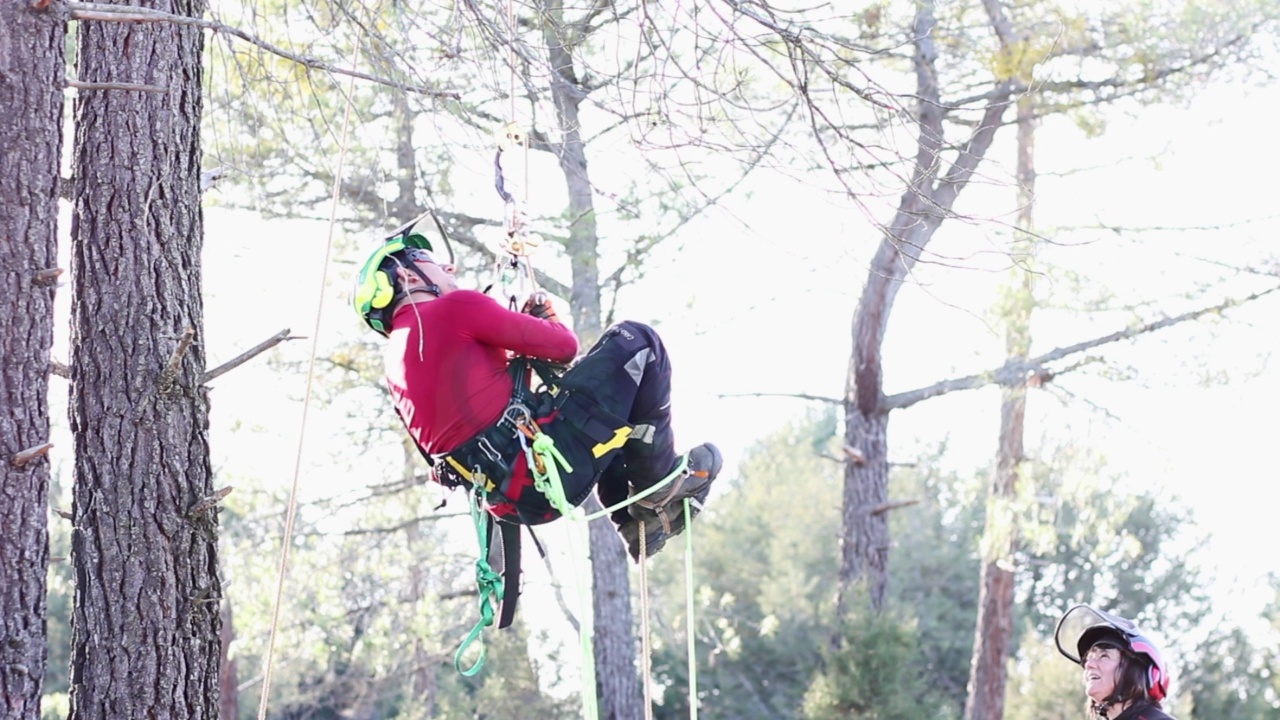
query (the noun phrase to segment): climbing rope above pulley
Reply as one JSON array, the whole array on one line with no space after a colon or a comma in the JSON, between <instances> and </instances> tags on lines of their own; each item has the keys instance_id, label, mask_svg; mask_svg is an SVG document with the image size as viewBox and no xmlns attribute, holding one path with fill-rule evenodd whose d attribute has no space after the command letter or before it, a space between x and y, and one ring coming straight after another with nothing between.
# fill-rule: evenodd
<instances>
[{"instance_id":1,"label":"climbing rope above pulley","mask_svg":"<svg viewBox=\"0 0 1280 720\"><path fill-rule=\"evenodd\" d=\"M524 201L508 188L508 179L502 162L504 153L520 148L524 150L525 156L524 178L519 187L528 190L528 135L517 122L512 121L500 128L497 134L497 148L494 158L494 183L496 191L504 203L504 231L495 265L495 274L499 277L511 305L515 306L518 294L528 297L540 292L531 261L532 252L540 245L540 239L529 231L529 217ZM512 293L506 290L514 281L522 292Z\"/></svg>"}]
</instances>

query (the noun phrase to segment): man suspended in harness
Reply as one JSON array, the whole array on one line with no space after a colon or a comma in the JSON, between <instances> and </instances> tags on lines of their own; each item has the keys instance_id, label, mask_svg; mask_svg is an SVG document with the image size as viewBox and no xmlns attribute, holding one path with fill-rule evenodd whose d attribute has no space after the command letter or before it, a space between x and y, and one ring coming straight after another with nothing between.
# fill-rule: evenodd
<instances>
[{"instance_id":1,"label":"man suspended in harness","mask_svg":"<svg viewBox=\"0 0 1280 720\"><path fill-rule=\"evenodd\" d=\"M389 339L385 354L386 378L395 406L411 437L433 464L436 480L447 486L471 485L483 490L489 512L501 522L536 526L561 516L546 495L535 488L528 451L530 440L540 432L553 442L566 501L575 507L585 501L594 486L603 506L611 507L675 474L666 486L610 515L634 559L639 560L641 531L648 556L684 530L683 500L691 498L692 517L700 510L723 463L719 450L707 442L680 456L675 453L670 404L671 366L663 343L651 327L631 320L614 325L563 376L548 372L537 392L528 388L529 366L545 372L549 366L569 364L578 352L577 336L559 320L549 300L532 296L519 313L508 309L484 293L458 288L448 242L433 243L411 223L396 232L368 258L357 279L354 309L370 327Z\"/></svg>"}]
</instances>

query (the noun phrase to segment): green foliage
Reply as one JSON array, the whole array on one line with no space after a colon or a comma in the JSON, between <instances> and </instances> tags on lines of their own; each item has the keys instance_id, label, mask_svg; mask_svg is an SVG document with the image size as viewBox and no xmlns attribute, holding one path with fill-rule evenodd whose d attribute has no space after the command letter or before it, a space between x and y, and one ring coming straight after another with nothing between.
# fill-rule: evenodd
<instances>
[{"instance_id":1,"label":"green foliage","mask_svg":"<svg viewBox=\"0 0 1280 720\"><path fill-rule=\"evenodd\" d=\"M832 454L830 414L814 414L750 449L740 470L695 524L700 716L709 718L888 717L960 717L965 701L978 597L978 547L984 526L986 473L967 475L939 471L946 447L922 454L915 464L893 469L890 496L920 501L890 515L894 554L890 565L889 614L881 620L858 616L843 630L832 626L832 588L824 581L835 573L841 467L822 456ZM1083 599L1136 617L1155 632L1178 633L1206 611L1197 573L1173 547L1187 522L1182 508L1149 495L1128 496L1106 478L1105 461L1084 451L1062 450L1047 465L1028 464L1017 512L1024 541L1015 557L1018 573L1017 631L1008 702L1022 718L1054 717L1051 708L1077 718L1081 704L1078 669L1056 653L1049 638L1055 621L1069 603ZM663 555L650 576L661 628L676 628L655 637L654 669L662 693L659 717L687 716L682 563ZM902 691L878 695L881 682Z\"/></svg>"},{"instance_id":2,"label":"green foliage","mask_svg":"<svg viewBox=\"0 0 1280 720\"><path fill-rule=\"evenodd\" d=\"M1009 664L1008 690L1006 697L1005 720L1078 720L1084 716L1085 698L1083 691L1080 666L1068 661L1052 647L1052 639L1036 635L1032 632L1022 651Z\"/></svg>"},{"instance_id":3,"label":"green foliage","mask_svg":"<svg viewBox=\"0 0 1280 720\"><path fill-rule=\"evenodd\" d=\"M941 700L935 696L930 676L918 671L914 660L920 653L911 624L886 614L861 616L842 630L838 648L823 653L823 668L815 677L804 696L803 717L812 720L835 720L839 718L855 718L863 720L911 720L946 717Z\"/></svg>"},{"instance_id":4,"label":"green foliage","mask_svg":"<svg viewBox=\"0 0 1280 720\"><path fill-rule=\"evenodd\" d=\"M984 486L979 479L938 472L937 468L945 449L940 447L934 454L921 457L915 466L896 469L891 479L891 496L921 500L918 504L895 512L891 517L891 535L895 540L895 553L890 564L890 606L915 618L914 636L919 652L912 660L914 671L930 678L931 686L947 700L954 715L961 713L965 700L977 605L980 562L976 551L983 525L982 504L977 500Z\"/></svg>"},{"instance_id":5,"label":"green foliage","mask_svg":"<svg viewBox=\"0 0 1280 720\"><path fill-rule=\"evenodd\" d=\"M1020 590L1030 622L1040 636L1050 636L1058 616L1072 602L1088 602L1137 620L1141 625L1156 632L1176 634L1196 624L1208 611L1205 583L1196 567L1185 558L1195 547L1184 547L1194 529L1188 522L1188 511L1171 498L1151 492L1132 495L1119 491L1115 478L1107 478L1105 460L1078 448L1066 447L1057 452L1050 463L1032 466L1027 476L1052 521L1040 530L1049 535L1040 547L1027 549L1018 564L1028 569Z\"/></svg>"},{"instance_id":6,"label":"green foliage","mask_svg":"<svg viewBox=\"0 0 1280 720\"><path fill-rule=\"evenodd\" d=\"M385 718L462 717L516 717L507 711L516 705L534 710L538 717L564 717L561 700L544 694L530 660L524 628L484 632L489 657L480 676L465 679L453 669L453 652L477 619L473 581L474 551L469 519L433 511L441 496L438 487L408 483L389 487L359 502L323 500L306 503L299 510L275 654L270 716L332 718L356 716ZM234 609L235 635L232 651L240 678L252 677L261 666L274 599L280 527L277 516L262 520L253 508L283 507L285 499L254 491L252 482L239 482L223 513L223 563L229 601ZM257 707L257 685L239 696L242 718Z\"/></svg>"},{"instance_id":7,"label":"green foliage","mask_svg":"<svg viewBox=\"0 0 1280 720\"><path fill-rule=\"evenodd\" d=\"M1178 688L1182 697L1191 696L1192 717L1199 720L1213 720L1217 718L1249 718L1253 720L1280 720L1280 680L1275 671L1280 661L1280 647L1258 648L1252 635L1241 628L1222 629L1213 633L1196 651L1199 662L1178 676Z\"/></svg>"},{"instance_id":8,"label":"green foliage","mask_svg":"<svg viewBox=\"0 0 1280 720\"><path fill-rule=\"evenodd\" d=\"M839 465L814 452L832 442L830 418L817 414L758 443L747 454L738 477L731 478L693 525L696 553L700 718L794 718L819 659L818 649L830 636L829 620L835 588L830 583L836 562L840 489ZM662 688L662 718L688 716L686 642L682 632L655 642L654 669ZM684 627L682 566L678 550L668 549L654 565L653 582L661 615L659 626Z\"/></svg>"}]
</instances>

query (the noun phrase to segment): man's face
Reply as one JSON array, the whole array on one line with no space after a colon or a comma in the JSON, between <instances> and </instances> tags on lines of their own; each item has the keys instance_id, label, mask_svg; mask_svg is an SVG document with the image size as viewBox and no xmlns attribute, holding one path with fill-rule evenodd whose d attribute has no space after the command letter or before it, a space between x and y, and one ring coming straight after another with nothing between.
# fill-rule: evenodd
<instances>
[{"instance_id":1,"label":"man's face","mask_svg":"<svg viewBox=\"0 0 1280 720\"><path fill-rule=\"evenodd\" d=\"M407 251L408 258L429 280L440 288L441 295L458 289L455 273L456 269L454 265L438 263L434 257L427 251L415 248ZM402 276L407 288L422 284L421 279L413 273L402 271Z\"/></svg>"},{"instance_id":2,"label":"man's face","mask_svg":"<svg viewBox=\"0 0 1280 720\"><path fill-rule=\"evenodd\" d=\"M1095 645L1087 652L1083 665L1083 677L1086 694L1096 702L1108 697L1114 692L1118 676L1121 659L1121 651L1111 644L1100 643Z\"/></svg>"}]
</instances>

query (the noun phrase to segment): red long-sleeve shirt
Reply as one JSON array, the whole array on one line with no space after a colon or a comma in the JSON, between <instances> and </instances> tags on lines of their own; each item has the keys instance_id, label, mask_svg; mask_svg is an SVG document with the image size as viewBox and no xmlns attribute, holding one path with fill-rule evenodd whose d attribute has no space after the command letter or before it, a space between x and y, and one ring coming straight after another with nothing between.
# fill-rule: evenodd
<instances>
[{"instance_id":1,"label":"red long-sleeve shirt","mask_svg":"<svg viewBox=\"0 0 1280 720\"><path fill-rule=\"evenodd\" d=\"M389 390L410 434L428 454L447 453L497 421L512 395L512 381L507 366L511 353L566 363L576 355L579 345L575 334L562 324L511 311L483 293L458 289L432 301L404 305L395 313L384 362Z\"/></svg>"}]
</instances>

